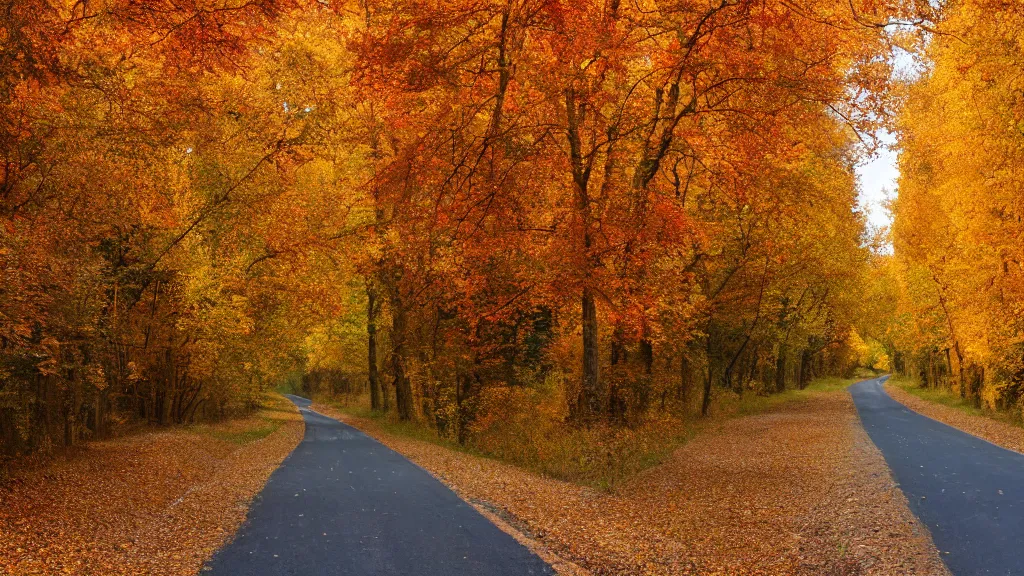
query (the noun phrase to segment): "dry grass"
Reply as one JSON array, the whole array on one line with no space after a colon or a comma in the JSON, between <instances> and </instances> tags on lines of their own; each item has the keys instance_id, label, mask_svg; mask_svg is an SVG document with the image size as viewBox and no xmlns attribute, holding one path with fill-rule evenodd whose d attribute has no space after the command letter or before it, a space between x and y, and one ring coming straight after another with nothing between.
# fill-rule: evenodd
<instances>
[{"instance_id":1,"label":"dry grass","mask_svg":"<svg viewBox=\"0 0 1024 576\"><path fill-rule=\"evenodd\" d=\"M291 403L277 395L268 398L268 408L250 417L221 424L148 432L112 440L90 443L69 457L12 470L11 477L0 490L0 573L16 576L34 574L71 574L83 576L148 575L194 575L210 555L233 535L247 513L249 500L262 488L270 474L301 440L304 428L300 415Z\"/></svg>"},{"instance_id":2,"label":"dry grass","mask_svg":"<svg viewBox=\"0 0 1024 576\"><path fill-rule=\"evenodd\" d=\"M810 392L766 408L765 413L719 421L703 430L659 465L630 479L609 492L549 478L510 465L388 431L378 421L348 416L321 404L315 408L361 428L430 471L465 498L494 513L565 562L564 573L575 573L576 566L597 575L727 574L732 575L804 574L809 575L947 575L928 534L912 515L880 456L860 426L851 400L845 392Z\"/></svg>"}]
</instances>

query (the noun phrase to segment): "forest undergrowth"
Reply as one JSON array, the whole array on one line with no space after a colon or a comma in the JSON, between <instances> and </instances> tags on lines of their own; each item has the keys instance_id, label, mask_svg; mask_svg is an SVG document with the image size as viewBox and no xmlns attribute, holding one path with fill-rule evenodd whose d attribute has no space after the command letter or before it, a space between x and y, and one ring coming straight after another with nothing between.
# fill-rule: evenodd
<instances>
[{"instance_id":1,"label":"forest undergrowth","mask_svg":"<svg viewBox=\"0 0 1024 576\"><path fill-rule=\"evenodd\" d=\"M875 375L871 370L861 370L855 378L825 377L814 380L805 389L793 389L771 395L751 392L739 395L727 390L717 390L709 418L685 417L663 414L645 419L636 427L600 425L583 428L550 419L538 405L518 406L507 403L504 417L492 428L484 428L463 443L442 435L422 421L402 421L390 412L370 410L367 394L318 395L314 400L345 415L371 421L387 434L433 443L448 449L498 460L550 477L609 491L636 474L662 463L678 448L698 435L724 426L732 418L760 414L822 394L840 392L854 382Z\"/></svg>"}]
</instances>

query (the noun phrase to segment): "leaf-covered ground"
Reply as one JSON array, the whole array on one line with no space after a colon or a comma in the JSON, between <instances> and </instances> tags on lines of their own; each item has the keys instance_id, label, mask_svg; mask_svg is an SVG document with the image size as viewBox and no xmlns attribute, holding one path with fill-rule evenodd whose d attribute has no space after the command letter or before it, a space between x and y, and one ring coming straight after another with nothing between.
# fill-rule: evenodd
<instances>
[{"instance_id":1,"label":"leaf-covered ground","mask_svg":"<svg viewBox=\"0 0 1024 576\"><path fill-rule=\"evenodd\" d=\"M248 418L214 425L156 431L88 444L71 456L13 471L11 477L0 488L0 573L13 576L71 574L78 576L152 575L195 575L205 560L232 535L244 519L250 499L262 488L270 474L302 439L304 427L300 415L291 403L277 395L269 398L267 408Z\"/></svg>"},{"instance_id":2,"label":"leaf-covered ground","mask_svg":"<svg viewBox=\"0 0 1024 576\"><path fill-rule=\"evenodd\" d=\"M916 412L1013 451L1024 453L1024 428L986 415L979 410L959 401L958 397L938 392L933 393L937 399L957 404L951 405L925 399L909 391L907 387L914 384L907 381L886 381L885 388L892 398Z\"/></svg>"},{"instance_id":3,"label":"leaf-covered ground","mask_svg":"<svg viewBox=\"0 0 1024 576\"><path fill-rule=\"evenodd\" d=\"M313 405L318 410L358 426L436 475L465 498L504 520L501 524L526 534L540 551L561 559L556 565L562 572L607 575L727 574L732 575L947 575L928 534L910 513L881 456L861 428L848 393L831 391L775 407L763 414L725 420L706 429L659 466L642 473L609 493L539 476L516 467L384 431L376 421L345 416L326 405Z\"/></svg>"}]
</instances>

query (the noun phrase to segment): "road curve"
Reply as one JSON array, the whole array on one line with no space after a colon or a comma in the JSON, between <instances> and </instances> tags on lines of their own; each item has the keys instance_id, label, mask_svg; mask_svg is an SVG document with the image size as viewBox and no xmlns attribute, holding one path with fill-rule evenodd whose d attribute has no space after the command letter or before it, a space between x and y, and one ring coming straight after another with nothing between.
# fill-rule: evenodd
<instances>
[{"instance_id":1,"label":"road curve","mask_svg":"<svg viewBox=\"0 0 1024 576\"><path fill-rule=\"evenodd\" d=\"M882 386L887 377L855 383L850 389L864 427L872 440L881 451L914 512L930 530L934 541L949 569L955 576L996 575L1024 575L1024 455L1005 449L914 412L889 397Z\"/></svg>"},{"instance_id":2,"label":"road curve","mask_svg":"<svg viewBox=\"0 0 1024 576\"><path fill-rule=\"evenodd\" d=\"M504 576L554 575L554 571L533 553L499 529L430 474L358 430L310 410L310 401L296 396L288 396L300 408L306 424L304 440L271 476L234 540L215 554L201 574L221 576L464 576L477 575Z\"/></svg>"}]
</instances>

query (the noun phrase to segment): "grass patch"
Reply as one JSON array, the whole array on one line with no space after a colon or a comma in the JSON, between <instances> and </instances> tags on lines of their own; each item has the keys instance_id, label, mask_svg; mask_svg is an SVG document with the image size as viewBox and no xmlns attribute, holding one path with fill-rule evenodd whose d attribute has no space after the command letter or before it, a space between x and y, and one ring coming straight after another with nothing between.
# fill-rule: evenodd
<instances>
[{"instance_id":1,"label":"grass patch","mask_svg":"<svg viewBox=\"0 0 1024 576\"><path fill-rule=\"evenodd\" d=\"M1024 424L1018 415L1013 412L995 410L976 406L971 400L962 398L951 390L942 388L933 388L921 387L918 380L909 376L895 376L889 379L888 384L899 388L907 393L926 401L946 406L970 415L983 417L1024 428Z\"/></svg>"},{"instance_id":2,"label":"grass patch","mask_svg":"<svg viewBox=\"0 0 1024 576\"><path fill-rule=\"evenodd\" d=\"M284 380L274 388L275 392L282 395L288 394L302 396L301 385L301 381L290 377Z\"/></svg>"},{"instance_id":3,"label":"grass patch","mask_svg":"<svg viewBox=\"0 0 1024 576\"><path fill-rule=\"evenodd\" d=\"M217 439L235 444L242 445L262 439L268 436L277 430L280 426L282 422L264 418L260 418L266 425L259 425L238 430L227 430L211 429L207 433Z\"/></svg>"},{"instance_id":4,"label":"grass patch","mask_svg":"<svg viewBox=\"0 0 1024 576\"><path fill-rule=\"evenodd\" d=\"M267 393L263 398L263 405L254 413L246 417L233 419L223 422L208 424L198 424L190 427L192 431L201 434L207 435L222 441L238 445L243 445L263 439L277 431L285 421L292 420L298 418L294 408L290 402L278 393Z\"/></svg>"},{"instance_id":5,"label":"grass patch","mask_svg":"<svg viewBox=\"0 0 1024 576\"><path fill-rule=\"evenodd\" d=\"M693 437L696 429L695 422L668 418L654 419L634 428L605 425L581 428L538 416L534 411L518 409L509 411L508 418L474 434L468 443L463 445L450 438L439 436L435 430L420 422L405 422L398 420L395 414L372 411L368 408L368 399L365 395L322 399L318 400L344 414L359 418L371 419L386 433L427 442L449 449L514 465L539 474L607 491L639 472L659 464L677 448Z\"/></svg>"},{"instance_id":6,"label":"grass patch","mask_svg":"<svg viewBox=\"0 0 1024 576\"><path fill-rule=\"evenodd\" d=\"M805 400L815 395L842 391L854 383L864 380L866 378L850 378L826 377L813 380L805 389L788 389L781 393L766 395L747 393L741 396L728 392L724 392L715 400L714 411L715 416L724 417L745 416L757 414L772 410L791 403Z\"/></svg>"},{"instance_id":7,"label":"grass patch","mask_svg":"<svg viewBox=\"0 0 1024 576\"><path fill-rule=\"evenodd\" d=\"M360 396L345 396L333 398L318 398L316 402L328 405L343 414L357 418L373 420L385 432L391 434L428 442L464 452L480 455L484 455L458 443L437 435L434 430L416 421L402 421L397 419L397 415L390 412L374 411L370 409L368 395Z\"/></svg>"},{"instance_id":8,"label":"grass patch","mask_svg":"<svg viewBox=\"0 0 1024 576\"><path fill-rule=\"evenodd\" d=\"M931 388L921 387L916 379L906 376L895 376L889 379L888 384L898 387L906 392L924 400L960 410L973 415L983 415L983 411L967 400L949 390L938 388Z\"/></svg>"},{"instance_id":9,"label":"grass patch","mask_svg":"<svg viewBox=\"0 0 1024 576\"><path fill-rule=\"evenodd\" d=\"M814 394L824 392L830 392L843 391L853 384L876 377L875 375L868 375L867 377L843 378L834 377L820 378L813 381L810 384L805 390L799 392Z\"/></svg>"}]
</instances>

